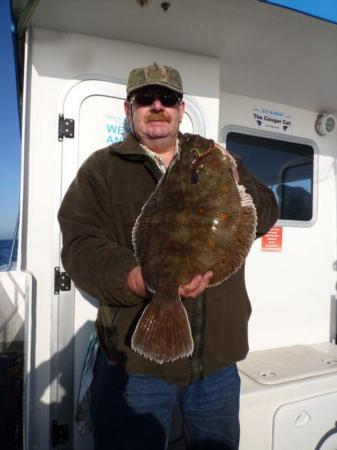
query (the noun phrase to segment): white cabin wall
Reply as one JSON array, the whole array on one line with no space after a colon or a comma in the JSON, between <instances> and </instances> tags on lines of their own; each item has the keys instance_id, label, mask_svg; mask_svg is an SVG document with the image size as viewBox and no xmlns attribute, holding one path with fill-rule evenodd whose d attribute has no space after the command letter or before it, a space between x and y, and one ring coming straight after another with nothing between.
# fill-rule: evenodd
<instances>
[{"instance_id":1,"label":"white cabin wall","mask_svg":"<svg viewBox=\"0 0 337 450\"><path fill-rule=\"evenodd\" d=\"M316 191L317 196L314 202L314 214L316 219L312 226L306 227L284 226L283 231L283 247L281 252L262 252L260 239L255 242L247 261L246 270L247 287L253 310L249 329L251 350L260 350L300 344L309 344L328 341L330 329L330 306L335 294L336 272L333 271L333 263L336 258L336 162L337 134L322 137L317 134L314 127L318 112L300 109L259 99L244 97L221 92L220 99L220 115L219 130L228 125L236 125L254 129L252 122L252 107L265 107L290 114L292 119L291 135L312 140L318 147L318 167Z\"/></svg>"},{"instance_id":2,"label":"white cabin wall","mask_svg":"<svg viewBox=\"0 0 337 450\"><path fill-rule=\"evenodd\" d=\"M219 59L154 47L134 44L120 41L46 30L34 29L33 36L35 51L34 66L38 74L45 79L63 80L63 87L65 91L69 89L69 81L89 78L126 83L129 72L134 68L155 62L173 66L179 70L183 80L184 90L187 94L197 97L206 97L210 100L206 112L210 122L208 135L217 138L219 106ZM59 97L62 91L56 92Z\"/></svg>"},{"instance_id":3,"label":"white cabin wall","mask_svg":"<svg viewBox=\"0 0 337 450\"><path fill-rule=\"evenodd\" d=\"M186 92L197 99L202 97L206 118L207 137L217 138L219 117L219 61L213 58L99 38L38 29L31 29L27 72L26 103L26 115L23 119L25 132L24 141L23 196L25 200L22 213L22 248L21 269L31 271L34 281L33 295L35 326L33 331L35 338L32 358L33 388L30 403L30 415L32 423L30 427L31 448L49 448L50 412L49 406L52 400L50 385L51 338L52 334L52 311L59 297L54 295L54 267L60 265L59 249L60 245L60 235L56 216L60 202L61 171L60 167L62 143L58 142L58 115L62 107L62 100L70 88L80 80L86 78L126 83L129 72L132 68L145 65L156 61L160 64L172 65L180 70Z\"/></svg>"}]
</instances>

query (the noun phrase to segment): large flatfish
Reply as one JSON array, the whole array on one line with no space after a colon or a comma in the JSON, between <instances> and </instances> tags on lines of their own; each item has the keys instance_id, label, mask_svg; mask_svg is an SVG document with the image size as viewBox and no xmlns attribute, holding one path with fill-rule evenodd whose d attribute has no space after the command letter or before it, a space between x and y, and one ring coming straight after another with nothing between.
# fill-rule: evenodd
<instances>
[{"instance_id":1,"label":"large flatfish","mask_svg":"<svg viewBox=\"0 0 337 450\"><path fill-rule=\"evenodd\" d=\"M132 238L137 260L142 269L143 279L154 296L143 312L138 322L131 341L132 348L143 356L159 363L172 361L192 354L194 346L187 314L179 294L179 288L187 283L197 274L204 274L210 269L213 273L209 286L217 285L227 279L242 266L255 237L257 220L255 207L250 195L245 192L245 188L236 182L233 175L234 158L211 140L206 140L194 135L184 135L180 151L175 157L159 182L155 190L143 207L133 229Z\"/></svg>"}]
</instances>

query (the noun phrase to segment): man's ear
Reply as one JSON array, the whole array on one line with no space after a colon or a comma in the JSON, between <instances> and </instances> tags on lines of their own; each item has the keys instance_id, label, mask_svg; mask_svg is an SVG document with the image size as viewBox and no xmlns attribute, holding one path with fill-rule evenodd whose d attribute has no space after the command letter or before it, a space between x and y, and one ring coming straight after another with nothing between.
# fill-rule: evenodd
<instances>
[{"instance_id":1,"label":"man's ear","mask_svg":"<svg viewBox=\"0 0 337 450\"><path fill-rule=\"evenodd\" d=\"M185 110L185 102L183 101L182 100L179 104L180 122L182 120Z\"/></svg>"},{"instance_id":2,"label":"man's ear","mask_svg":"<svg viewBox=\"0 0 337 450\"><path fill-rule=\"evenodd\" d=\"M129 118L130 111L131 107L130 102L127 100L125 100L124 103L124 109L126 117Z\"/></svg>"}]
</instances>

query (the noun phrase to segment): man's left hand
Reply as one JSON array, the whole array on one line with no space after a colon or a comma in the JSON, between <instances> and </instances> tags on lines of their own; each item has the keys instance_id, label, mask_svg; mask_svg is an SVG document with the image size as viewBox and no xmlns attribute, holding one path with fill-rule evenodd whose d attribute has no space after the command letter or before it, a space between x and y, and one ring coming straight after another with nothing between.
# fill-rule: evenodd
<instances>
[{"instance_id":1,"label":"man's left hand","mask_svg":"<svg viewBox=\"0 0 337 450\"><path fill-rule=\"evenodd\" d=\"M192 280L180 288L179 293L181 297L194 298L195 298L202 294L202 292L206 289L213 274L212 271L208 271L203 275L199 274L192 278Z\"/></svg>"}]
</instances>

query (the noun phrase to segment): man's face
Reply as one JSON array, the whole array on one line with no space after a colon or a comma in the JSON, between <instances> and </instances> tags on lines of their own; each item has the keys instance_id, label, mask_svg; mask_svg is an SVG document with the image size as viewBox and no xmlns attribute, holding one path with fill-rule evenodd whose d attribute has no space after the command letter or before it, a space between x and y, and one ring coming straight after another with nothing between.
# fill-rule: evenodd
<instances>
[{"instance_id":1,"label":"man's face","mask_svg":"<svg viewBox=\"0 0 337 450\"><path fill-rule=\"evenodd\" d=\"M125 101L125 110L128 120L140 142L147 144L152 141L164 139L166 141L172 140L172 144L176 140L179 129L179 125L184 113L185 105L181 100L181 96L175 92L164 87L156 86L150 86L138 90L131 94L131 101Z\"/></svg>"}]
</instances>

